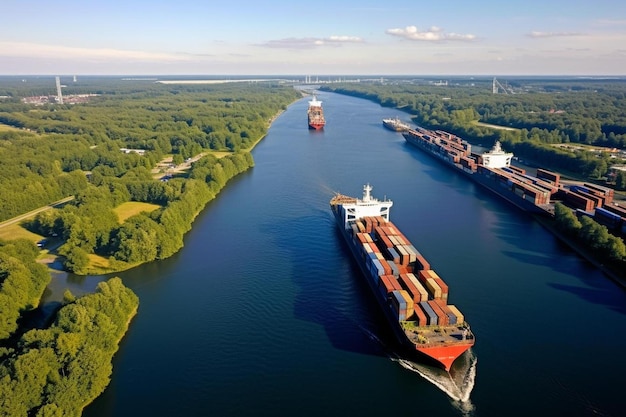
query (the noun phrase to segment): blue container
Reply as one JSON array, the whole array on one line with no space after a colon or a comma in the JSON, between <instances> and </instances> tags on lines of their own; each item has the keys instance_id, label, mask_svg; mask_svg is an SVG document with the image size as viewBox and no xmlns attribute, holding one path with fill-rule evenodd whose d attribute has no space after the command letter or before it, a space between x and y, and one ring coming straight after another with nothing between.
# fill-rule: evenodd
<instances>
[{"instance_id":1,"label":"blue container","mask_svg":"<svg viewBox=\"0 0 626 417\"><path fill-rule=\"evenodd\" d=\"M597 216L606 218L615 221L621 221L621 216L615 213L609 211L603 208L596 208L595 211L595 215Z\"/></svg>"},{"instance_id":2,"label":"blue container","mask_svg":"<svg viewBox=\"0 0 626 417\"><path fill-rule=\"evenodd\" d=\"M374 269L372 272L376 273L379 276L385 275L384 269L379 259L373 259L372 261Z\"/></svg>"},{"instance_id":3,"label":"blue container","mask_svg":"<svg viewBox=\"0 0 626 417\"><path fill-rule=\"evenodd\" d=\"M392 248L387 248L387 251L389 255L394 262L399 262L400 258L400 256L393 246Z\"/></svg>"}]
</instances>

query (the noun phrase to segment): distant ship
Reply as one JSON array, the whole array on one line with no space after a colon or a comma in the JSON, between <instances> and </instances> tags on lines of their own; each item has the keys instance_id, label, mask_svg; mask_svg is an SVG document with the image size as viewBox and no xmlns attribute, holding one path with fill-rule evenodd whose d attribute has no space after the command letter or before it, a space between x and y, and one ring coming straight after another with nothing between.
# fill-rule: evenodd
<instances>
[{"instance_id":1,"label":"distant ship","mask_svg":"<svg viewBox=\"0 0 626 417\"><path fill-rule=\"evenodd\" d=\"M322 106L322 102L317 100L314 95L313 100L309 101L309 105L307 113L308 117L308 123L309 129L320 130L325 126L325 120L323 111Z\"/></svg>"},{"instance_id":2,"label":"distant ship","mask_svg":"<svg viewBox=\"0 0 626 417\"><path fill-rule=\"evenodd\" d=\"M393 131L400 132L408 131L411 127L409 125L403 122L397 117L393 118L386 118L382 120L383 126L388 129Z\"/></svg>"},{"instance_id":3,"label":"distant ship","mask_svg":"<svg viewBox=\"0 0 626 417\"><path fill-rule=\"evenodd\" d=\"M456 306L448 303L448 286L430 266L428 262L389 219L389 211L394 202L386 199L382 201L371 196L372 187L368 183L365 187L362 199L336 194L329 203L341 233L347 243L367 282L389 322L392 330L399 341L412 354L419 354L449 372L457 358L474 345L474 336L463 315Z\"/></svg>"}]
</instances>

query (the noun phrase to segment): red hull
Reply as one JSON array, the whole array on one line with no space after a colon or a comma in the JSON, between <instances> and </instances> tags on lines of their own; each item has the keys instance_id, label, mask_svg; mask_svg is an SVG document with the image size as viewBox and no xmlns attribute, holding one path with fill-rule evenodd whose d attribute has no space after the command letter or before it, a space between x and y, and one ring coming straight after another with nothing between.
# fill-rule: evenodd
<instances>
[{"instance_id":1,"label":"red hull","mask_svg":"<svg viewBox=\"0 0 626 417\"><path fill-rule=\"evenodd\" d=\"M472 347L473 343L469 343L467 344L451 345L445 346L423 347L416 347L416 350L440 363L448 373L454 361L466 351Z\"/></svg>"},{"instance_id":2,"label":"red hull","mask_svg":"<svg viewBox=\"0 0 626 417\"><path fill-rule=\"evenodd\" d=\"M324 125L325 124L309 124L309 129L318 130L319 130L323 129Z\"/></svg>"}]
</instances>

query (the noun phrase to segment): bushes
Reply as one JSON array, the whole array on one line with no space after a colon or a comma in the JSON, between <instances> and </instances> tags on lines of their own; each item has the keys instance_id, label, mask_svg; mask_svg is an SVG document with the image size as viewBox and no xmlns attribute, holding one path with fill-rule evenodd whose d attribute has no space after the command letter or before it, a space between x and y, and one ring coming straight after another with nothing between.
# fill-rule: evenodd
<instances>
[{"instance_id":1,"label":"bushes","mask_svg":"<svg viewBox=\"0 0 626 417\"><path fill-rule=\"evenodd\" d=\"M47 329L29 331L21 337L14 352L8 354L0 366L0 415L15 416L79 416L83 408L104 391L109 382L112 369L111 360L138 306L138 299L132 291L124 286L118 277L99 284L96 293L76 299L60 309L53 325ZM65 299L73 300L68 293Z\"/></svg>"},{"instance_id":2,"label":"bushes","mask_svg":"<svg viewBox=\"0 0 626 417\"><path fill-rule=\"evenodd\" d=\"M36 258L38 251L34 244L25 240L18 240L10 242L0 242L0 339L6 339L18 329L17 321L23 312L36 307L50 279L45 266L37 263Z\"/></svg>"},{"instance_id":3,"label":"bushes","mask_svg":"<svg viewBox=\"0 0 626 417\"><path fill-rule=\"evenodd\" d=\"M626 267L626 247L622 239L609 233L606 227L597 223L592 219L586 216L577 219L571 210L560 203L555 203L555 221L558 229L579 242L583 243L586 247L598 254L603 259L610 262L615 262Z\"/></svg>"}]
</instances>

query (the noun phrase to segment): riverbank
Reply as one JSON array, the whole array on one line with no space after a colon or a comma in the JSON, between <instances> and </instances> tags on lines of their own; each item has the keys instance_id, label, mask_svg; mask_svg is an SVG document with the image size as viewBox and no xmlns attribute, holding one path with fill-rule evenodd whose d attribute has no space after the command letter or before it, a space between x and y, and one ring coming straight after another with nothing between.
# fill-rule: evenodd
<instances>
[{"instance_id":1,"label":"riverbank","mask_svg":"<svg viewBox=\"0 0 626 417\"><path fill-rule=\"evenodd\" d=\"M574 241L569 237L565 235L557 228L554 220L538 215L533 215L534 219L557 238L580 256L593 265L609 278L621 287L626 289L626 271L615 270L599 261L594 255L593 251Z\"/></svg>"}]
</instances>

